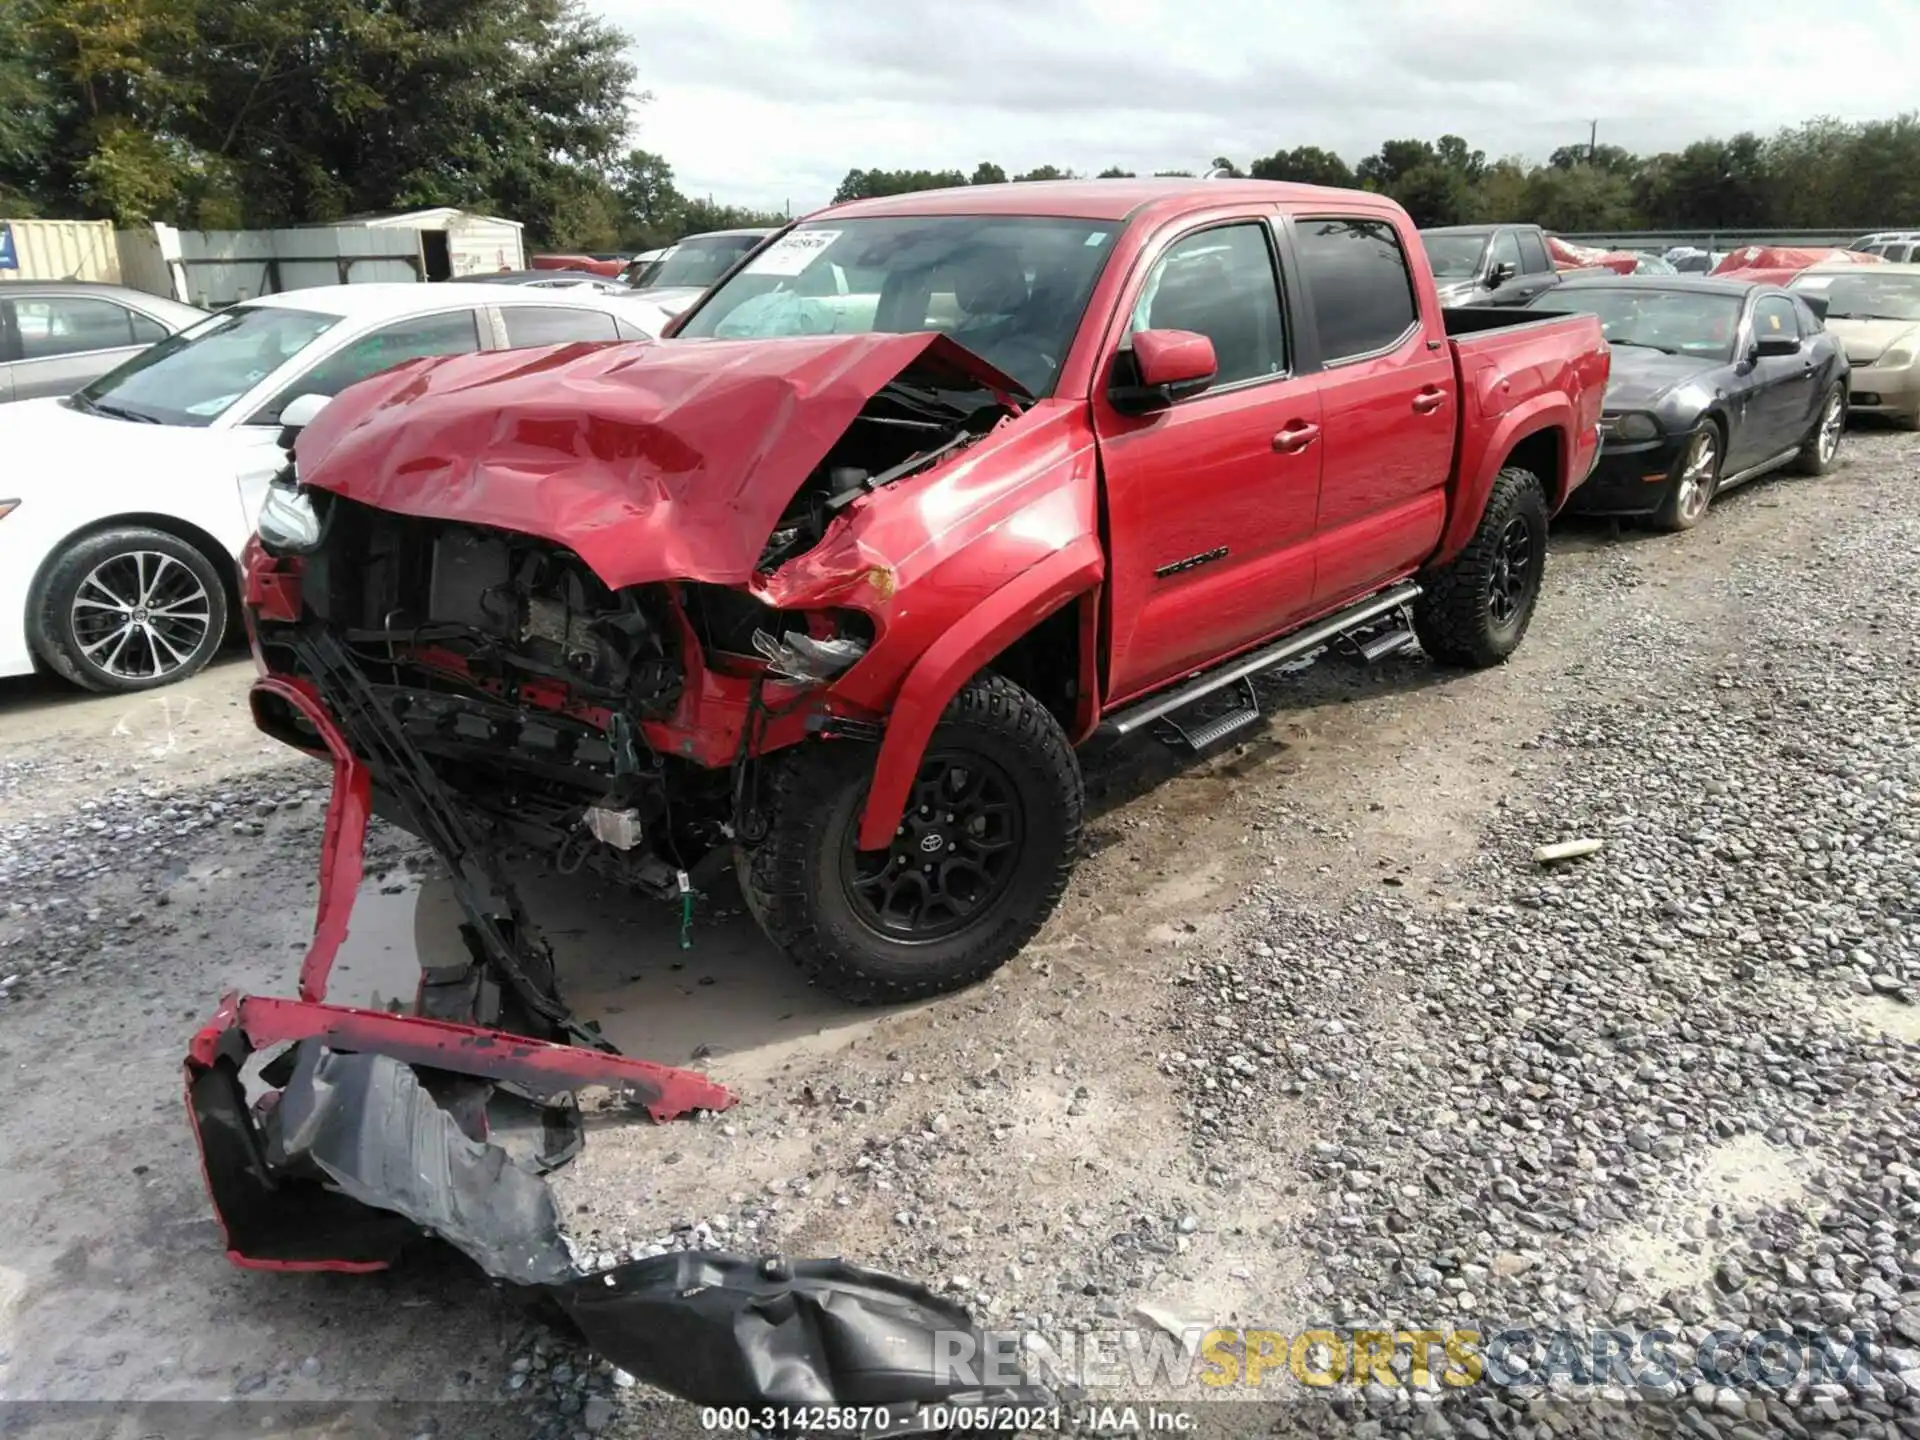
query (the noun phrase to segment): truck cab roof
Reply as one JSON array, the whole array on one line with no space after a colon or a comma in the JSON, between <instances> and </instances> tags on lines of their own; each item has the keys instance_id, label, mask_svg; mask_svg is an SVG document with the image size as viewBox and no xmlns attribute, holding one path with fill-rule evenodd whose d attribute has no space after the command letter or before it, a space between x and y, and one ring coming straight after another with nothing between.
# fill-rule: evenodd
<instances>
[{"instance_id":1,"label":"truck cab roof","mask_svg":"<svg viewBox=\"0 0 1920 1440\"><path fill-rule=\"evenodd\" d=\"M1349 190L1286 182L1250 180L1206 180L1175 178L1009 182L1004 184L954 187L852 201L815 213L837 217L895 217L921 215L1010 215L1117 221L1130 220L1151 208L1171 214L1218 205L1304 203L1322 200L1347 210L1374 198Z\"/></svg>"}]
</instances>

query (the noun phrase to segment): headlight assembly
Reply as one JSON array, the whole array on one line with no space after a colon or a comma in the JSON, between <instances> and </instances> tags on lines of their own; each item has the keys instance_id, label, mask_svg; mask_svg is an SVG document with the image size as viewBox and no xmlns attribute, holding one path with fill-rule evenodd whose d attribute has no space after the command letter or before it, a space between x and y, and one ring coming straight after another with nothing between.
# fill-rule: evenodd
<instances>
[{"instance_id":1,"label":"headlight assembly","mask_svg":"<svg viewBox=\"0 0 1920 1440\"><path fill-rule=\"evenodd\" d=\"M302 488L276 480L269 488L258 521L258 531L262 544L278 553L297 554L310 552L319 545L322 534L321 522L309 497Z\"/></svg>"},{"instance_id":2,"label":"headlight assembly","mask_svg":"<svg viewBox=\"0 0 1920 1440\"><path fill-rule=\"evenodd\" d=\"M1905 346L1887 351L1875 365L1875 368L1887 368L1896 369L1905 368L1911 364L1914 358L1914 349Z\"/></svg>"},{"instance_id":3,"label":"headlight assembly","mask_svg":"<svg viewBox=\"0 0 1920 1440\"><path fill-rule=\"evenodd\" d=\"M1610 437L1623 441L1636 442L1657 439L1661 433L1660 427L1651 414L1643 412L1631 412L1607 417Z\"/></svg>"}]
</instances>

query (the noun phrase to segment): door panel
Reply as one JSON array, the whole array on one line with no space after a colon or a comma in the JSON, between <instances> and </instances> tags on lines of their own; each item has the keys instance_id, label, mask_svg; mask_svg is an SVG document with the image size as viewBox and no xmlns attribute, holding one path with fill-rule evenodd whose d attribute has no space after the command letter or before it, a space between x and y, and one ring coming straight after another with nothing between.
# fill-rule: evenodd
<instances>
[{"instance_id":1,"label":"door panel","mask_svg":"<svg viewBox=\"0 0 1920 1440\"><path fill-rule=\"evenodd\" d=\"M1766 461L1799 441L1810 426L1816 387L1815 358L1804 337L1802 352L1793 356L1762 358L1755 362L1746 418L1747 441L1730 459L1735 469ZM1798 335L1797 312L1790 301L1774 296L1763 296L1754 304L1751 333L1756 341L1763 336Z\"/></svg>"},{"instance_id":2,"label":"door panel","mask_svg":"<svg viewBox=\"0 0 1920 1440\"><path fill-rule=\"evenodd\" d=\"M1445 489L1451 474L1460 398L1451 351L1428 349L1405 252L1392 226L1382 220L1320 215L1292 221L1294 260L1312 306L1315 332L1326 369L1321 378L1323 443L1314 609L1323 609L1410 569L1433 550L1445 512Z\"/></svg>"},{"instance_id":3,"label":"door panel","mask_svg":"<svg viewBox=\"0 0 1920 1440\"><path fill-rule=\"evenodd\" d=\"M1154 417L1102 426L1100 440L1111 528L1113 642L1108 690L1114 701L1184 673L1198 664L1284 628L1311 605L1314 577L1312 536L1321 469L1321 443L1314 439L1289 452L1275 451L1276 436L1321 423L1317 376L1271 382L1184 403Z\"/></svg>"},{"instance_id":4,"label":"door panel","mask_svg":"<svg viewBox=\"0 0 1920 1440\"><path fill-rule=\"evenodd\" d=\"M1130 333L1144 329L1192 331L1212 340L1219 367L1214 389L1152 413L1130 416L1114 411L1104 396L1105 377L1132 364L1126 345L1108 361L1094 406L1106 493L1112 560L1108 605L1111 640L1108 701L1133 695L1287 627L1312 604L1312 541L1320 478L1319 377L1294 377L1271 232L1264 218L1250 216L1197 229L1172 239L1125 300Z\"/></svg>"}]
</instances>

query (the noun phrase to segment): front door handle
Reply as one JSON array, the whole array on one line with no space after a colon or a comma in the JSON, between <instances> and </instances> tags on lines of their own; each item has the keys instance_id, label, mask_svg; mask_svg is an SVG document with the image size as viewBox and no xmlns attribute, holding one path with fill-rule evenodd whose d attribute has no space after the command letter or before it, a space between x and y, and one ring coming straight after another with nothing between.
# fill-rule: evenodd
<instances>
[{"instance_id":1,"label":"front door handle","mask_svg":"<svg viewBox=\"0 0 1920 1440\"><path fill-rule=\"evenodd\" d=\"M1294 453L1306 448L1318 435L1321 429L1318 425L1306 422L1295 422L1273 436L1272 445L1273 450L1280 453Z\"/></svg>"},{"instance_id":2,"label":"front door handle","mask_svg":"<svg viewBox=\"0 0 1920 1440\"><path fill-rule=\"evenodd\" d=\"M1437 388L1430 388L1420 392L1412 401L1412 408L1417 412L1423 414L1431 413L1439 409L1446 399L1446 392Z\"/></svg>"}]
</instances>

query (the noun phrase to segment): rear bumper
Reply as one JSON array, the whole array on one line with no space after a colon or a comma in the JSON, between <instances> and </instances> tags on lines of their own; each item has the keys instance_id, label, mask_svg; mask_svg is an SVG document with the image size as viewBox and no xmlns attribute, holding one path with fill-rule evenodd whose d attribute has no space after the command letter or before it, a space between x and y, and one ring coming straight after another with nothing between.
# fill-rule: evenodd
<instances>
[{"instance_id":1,"label":"rear bumper","mask_svg":"<svg viewBox=\"0 0 1920 1440\"><path fill-rule=\"evenodd\" d=\"M1567 510L1576 514L1639 515L1655 513L1666 498L1685 447L1686 437L1662 437L1655 440L1622 444L1610 441L1603 445L1591 476L1572 495Z\"/></svg>"}]
</instances>

